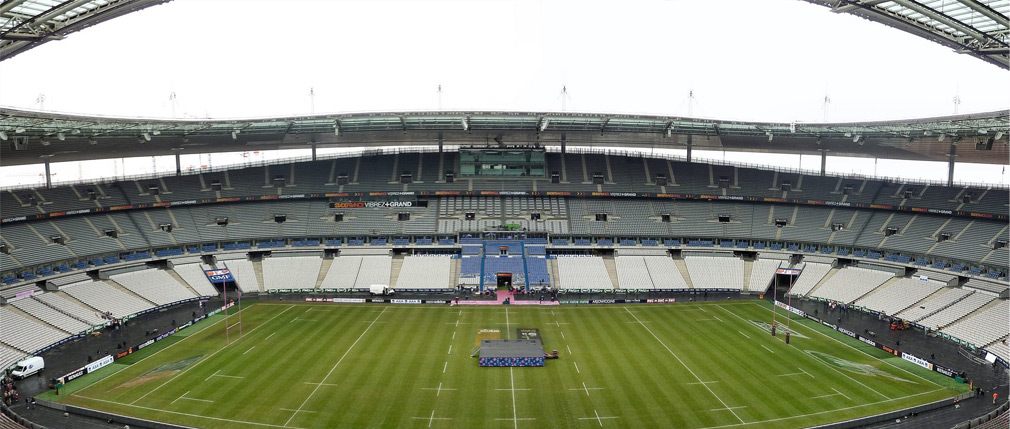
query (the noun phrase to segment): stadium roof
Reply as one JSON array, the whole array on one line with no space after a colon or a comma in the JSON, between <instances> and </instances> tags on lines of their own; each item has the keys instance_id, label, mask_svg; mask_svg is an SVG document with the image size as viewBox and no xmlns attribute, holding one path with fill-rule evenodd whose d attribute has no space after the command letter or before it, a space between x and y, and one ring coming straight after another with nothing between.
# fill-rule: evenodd
<instances>
[{"instance_id":1,"label":"stadium roof","mask_svg":"<svg viewBox=\"0 0 1010 429\"><path fill-rule=\"evenodd\" d=\"M957 161L1002 164L1008 159L1007 139L1010 134L1010 111L1004 111L920 119L850 123L766 123L659 116L557 112L409 112L357 113L258 119L176 120L82 116L0 108L0 166L40 163L44 159L64 161L172 154L181 149L185 153L235 152L295 148L437 145L440 138L445 145L559 145L563 139L569 146L623 147L683 149L690 143L694 149L782 153L818 154L825 150L834 155L863 156L897 159L948 161L951 144L965 143L957 153Z\"/></svg>"},{"instance_id":2,"label":"stadium roof","mask_svg":"<svg viewBox=\"0 0 1010 429\"><path fill-rule=\"evenodd\" d=\"M155 5L165 3L171 0L6 0L0 3L0 61L8 59L20 53L52 40L60 40L69 34L102 22Z\"/></svg>"},{"instance_id":3,"label":"stadium roof","mask_svg":"<svg viewBox=\"0 0 1010 429\"><path fill-rule=\"evenodd\" d=\"M835 12L856 15L922 37L953 49L957 52L968 54L1006 69L1010 68L1010 0L805 0L812 3L829 7Z\"/></svg>"}]
</instances>

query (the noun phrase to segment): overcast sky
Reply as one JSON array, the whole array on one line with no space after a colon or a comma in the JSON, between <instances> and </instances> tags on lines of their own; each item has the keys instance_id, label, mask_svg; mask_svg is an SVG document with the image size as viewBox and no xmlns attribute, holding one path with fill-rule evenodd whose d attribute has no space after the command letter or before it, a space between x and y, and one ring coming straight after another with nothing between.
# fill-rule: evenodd
<instances>
[{"instance_id":1,"label":"overcast sky","mask_svg":"<svg viewBox=\"0 0 1010 429\"><path fill-rule=\"evenodd\" d=\"M366 111L447 110L577 111L673 115L760 121L860 121L952 115L957 95L960 113L1010 109L1010 76L1005 70L903 32L798 0L518 1L175 0L92 27L0 62L0 105L78 113L121 116L235 118ZM943 180L947 171L942 162L908 166L879 165L870 159L845 160L829 159L829 170ZM54 165L55 180L146 172L161 160L108 166ZM751 154L699 153L713 158L792 167L818 168L816 157ZM962 166L956 172L957 180L1008 183L1002 166ZM5 169L0 185L41 182L40 165ZM214 155L214 164L261 159L264 154ZM207 160L196 156L189 166L207 165ZM824 96L831 98L825 113Z\"/></svg>"},{"instance_id":2,"label":"overcast sky","mask_svg":"<svg viewBox=\"0 0 1010 429\"><path fill-rule=\"evenodd\" d=\"M351 1L177 0L98 25L0 63L0 104L34 108L41 93L45 110L131 116L231 117L310 114L310 88L314 88L316 113L392 110L437 110L436 86L443 85L442 108L456 110L562 110L561 87L568 87L567 111L689 115L688 93L694 90L693 116L766 121L822 121L824 95L830 96L829 121L877 120L953 114L955 94L961 99L960 113L1006 109L1010 103L1010 80L1005 70L912 35L798 0L540 1Z\"/></svg>"}]
</instances>

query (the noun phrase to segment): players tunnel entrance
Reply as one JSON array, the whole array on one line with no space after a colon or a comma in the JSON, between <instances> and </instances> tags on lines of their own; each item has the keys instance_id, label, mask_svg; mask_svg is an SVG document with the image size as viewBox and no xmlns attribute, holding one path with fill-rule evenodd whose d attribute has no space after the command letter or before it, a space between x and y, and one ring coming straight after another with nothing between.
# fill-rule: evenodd
<instances>
[{"instance_id":1,"label":"players tunnel entrance","mask_svg":"<svg viewBox=\"0 0 1010 429\"><path fill-rule=\"evenodd\" d=\"M497 285L497 289L512 289L512 273L508 272L501 272L496 274Z\"/></svg>"}]
</instances>

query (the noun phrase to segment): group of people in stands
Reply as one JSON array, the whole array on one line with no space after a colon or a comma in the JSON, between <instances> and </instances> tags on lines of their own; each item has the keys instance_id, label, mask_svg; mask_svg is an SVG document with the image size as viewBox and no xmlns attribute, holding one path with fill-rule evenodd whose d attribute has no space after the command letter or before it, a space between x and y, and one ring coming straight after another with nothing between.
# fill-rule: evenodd
<instances>
[{"instance_id":1,"label":"group of people in stands","mask_svg":"<svg viewBox=\"0 0 1010 429\"><path fill-rule=\"evenodd\" d=\"M14 384L14 380L9 374L5 374L0 383L2 386L2 399L4 404L8 406L12 405L18 401L20 396Z\"/></svg>"}]
</instances>

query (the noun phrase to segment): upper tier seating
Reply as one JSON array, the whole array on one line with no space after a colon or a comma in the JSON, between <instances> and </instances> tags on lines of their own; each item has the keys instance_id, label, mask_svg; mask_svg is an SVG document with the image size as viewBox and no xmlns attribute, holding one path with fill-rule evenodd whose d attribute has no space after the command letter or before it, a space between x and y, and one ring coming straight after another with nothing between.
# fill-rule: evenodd
<instances>
[{"instance_id":1,"label":"upper tier seating","mask_svg":"<svg viewBox=\"0 0 1010 429\"><path fill-rule=\"evenodd\" d=\"M33 298L55 309L92 325L97 325L104 324L107 320L101 317L100 313L93 308L84 305L79 301L62 292L51 292L34 296Z\"/></svg>"}]
</instances>

